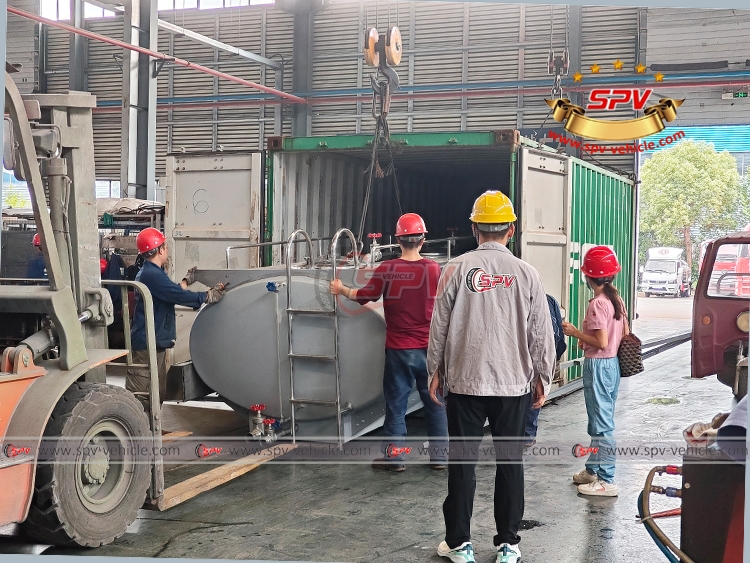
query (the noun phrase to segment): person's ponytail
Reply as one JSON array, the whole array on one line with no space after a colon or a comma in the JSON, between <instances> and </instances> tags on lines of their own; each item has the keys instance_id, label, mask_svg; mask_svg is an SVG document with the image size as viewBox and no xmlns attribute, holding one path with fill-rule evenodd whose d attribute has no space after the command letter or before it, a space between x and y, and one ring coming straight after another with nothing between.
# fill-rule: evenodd
<instances>
[{"instance_id":1,"label":"person's ponytail","mask_svg":"<svg viewBox=\"0 0 750 563\"><path fill-rule=\"evenodd\" d=\"M602 279L595 280L598 285L603 285L603 291L612 304L615 312L614 316L615 320L619 320L624 316L624 312L621 298L620 298L618 290L612 285L613 278L604 278Z\"/></svg>"}]
</instances>

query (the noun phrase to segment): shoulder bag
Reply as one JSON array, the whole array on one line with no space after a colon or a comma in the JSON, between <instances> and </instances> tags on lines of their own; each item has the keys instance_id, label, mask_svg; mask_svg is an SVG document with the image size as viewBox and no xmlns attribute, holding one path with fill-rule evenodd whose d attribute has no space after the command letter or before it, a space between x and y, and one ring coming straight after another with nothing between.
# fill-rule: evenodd
<instances>
[{"instance_id":1,"label":"shoulder bag","mask_svg":"<svg viewBox=\"0 0 750 563\"><path fill-rule=\"evenodd\" d=\"M626 319L623 331L624 334L618 349L617 357L620 365L621 377L629 377L644 371L642 352L642 342L637 336L630 332L628 323Z\"/></svg>"}]
</instances>

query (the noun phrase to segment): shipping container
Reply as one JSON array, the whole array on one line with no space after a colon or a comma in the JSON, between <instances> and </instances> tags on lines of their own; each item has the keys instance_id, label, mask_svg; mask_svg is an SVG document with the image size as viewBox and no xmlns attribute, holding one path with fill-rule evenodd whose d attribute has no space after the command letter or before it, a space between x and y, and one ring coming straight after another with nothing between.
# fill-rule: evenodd
<instances>
[{"instance_id":1,"label":"shipping container","mask_svg":"<svg viewBox=\"0 0 750 563\"><path fill-rule=\"evenodd\" d=\"M457 236L470 234L469 215L474 199L487 189L500 190L512 198L518 216L517 233L510 247L516 255L533 265L540 273L547 293L558 299L568 321L580 327L588 300L593 297L580 272L580 263L587 249L595 245L608 245L616 251L623 268L615 283L622 295L632 319L634 313L637 210L637 191L633 181L607 170L542 146L512 130L499 131L391 134L391 151L380 148L377 152L379 166L385 173L392 164L395 174L373 179L363 236L373 232L391 235L400 212L414 212L424 216L431 239L449 236L448 229L457 229ZM265 240L285 240L294 229L305 229L312 238L330 238L341 226L358 233L368 179L373 139L367 135L344 135L338 137L270 138L268 144ZM580 377L580 367L567 370L558 386ZM567 359L581 357L581 352L570 338ZM278 246L268 258L271 264L280 264L281 258Z\"/></svg>"},{"instance_id":2,"label":"shipping container","mask_svg":"<svg viewBox=\"0 0 750 563\"><path fill-rule=\"evenodd\" d=\"M230 284L225 300L196 314L185 309L178 313L178 344L172 361L191 359L192 364L177 364L183 383L197 376L238 412L249 414L249 404L265 403L268 415L288 421L293 397L300 410L293 426L301 437L350 439L381 426L385 410L381 384L385 327L380 306L359 307L332 300L327 287L331 276L329 240L342 226L359 235L373 148L370 135L270 139L267 154L226 154L180 155L168 160L166 231L172 249L170 273L178 279L188 267L197 266L196 279L208 287L219 281ZM376 151L378 162L362 230L363 252L370 252L369 233L382 233L381 243L388 243L400 213L417 212L427 220L428 240L445 239L451 231L461 238L453 253L477 247L470 233L469 213L476 197L488 189L501 190L513 200L519 220L511 251L538 269L547 292L559 301L567 319L580 327L590 293L580 272L580 262L588 247L601 244L613 247L624 269L615 282L633 315L637 193L633 181L522 138L516 130L483 132L394 134L390 148ZM314 242L312 268L303 243L295 246L288 277L282 250L288 237L297 229L304 229ZM369 272L349 264L337 266L336 275L350 286L364 284ZM555 382L553 392L564 394L580 384L580 366L574 366ZM578 358L582 352L570 340L567 360ZM421 406L416 390L409 399L409 411ZM279 243L259 253L258 243ZM344 243L337 250L339 256L352 248ZM308 312L300 315L289 313L290 308Z\"/></svg>"}]
</instances>

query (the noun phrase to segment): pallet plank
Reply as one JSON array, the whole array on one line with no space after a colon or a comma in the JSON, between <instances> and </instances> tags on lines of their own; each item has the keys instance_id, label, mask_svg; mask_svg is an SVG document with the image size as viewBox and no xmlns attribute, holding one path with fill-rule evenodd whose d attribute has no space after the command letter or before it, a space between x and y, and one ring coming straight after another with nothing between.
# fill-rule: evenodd
<instances>
[{"instance_id":1,"label":"pallet plank","mask_svg":"<svg viewBox=\"0 0 750 563\"><path fill-rule=\"evenodd\" d=\"M255 454L225 464L199 475L192 477L165 490L157 505L151 507L160 511L166 510L200 494L226 483L277 457L281 456L297 448L297 444L278 444L270 448L264 449Z\"/></svg>"}]
</instances>

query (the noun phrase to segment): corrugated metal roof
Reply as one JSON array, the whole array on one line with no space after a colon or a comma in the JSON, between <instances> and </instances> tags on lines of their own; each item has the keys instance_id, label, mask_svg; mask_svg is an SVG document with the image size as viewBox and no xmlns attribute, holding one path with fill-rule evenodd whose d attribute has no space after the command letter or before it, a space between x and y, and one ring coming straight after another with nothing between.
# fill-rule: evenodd
<instances>
[{"instance_id":1,"label":"corrugated metal roof","mask_svg":"<svg viewBox=\"0 0 750 563\"><path fill-rule=\"evenodd\" d=\"M725 150L731 153L741 153L750 152L750 125L737 125L735 126L711 126L689 127L668 127L663 131L644 140L648 141L657 140L671 136L680 131L684 131L685 135L684 139L699 141L705 141L713 144L716 151L720 152ZM647 152L655 152L674 145L668 145L663 147L657 146L654 151Z\"/></svg>"}]
</instances>

